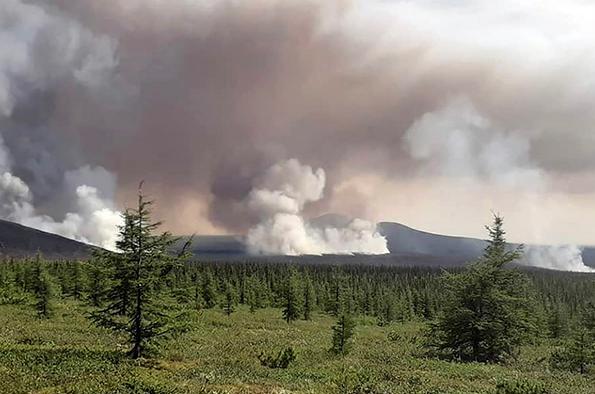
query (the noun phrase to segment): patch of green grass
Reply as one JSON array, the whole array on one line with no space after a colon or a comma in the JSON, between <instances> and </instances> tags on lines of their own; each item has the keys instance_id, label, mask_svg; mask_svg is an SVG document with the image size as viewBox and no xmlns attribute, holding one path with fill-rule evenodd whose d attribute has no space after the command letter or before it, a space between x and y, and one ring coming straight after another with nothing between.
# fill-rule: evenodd
<instances>
[{"instance_id":1,"label":"patch of green grass","mask_svg":"<svg viewBox=\"0 0 595 394\"><path fill-rule=\"evenodd\" d=\"M289 325L282 320L280 310L269 308L251 313L242 306L228 318L218 308L192 314L191 330L177 338L163 343L158 354L150 360L133 361L126 358L122 339L110 332L92 326L85 317L86 307L72 301L58 302L52 319L39 319L30 305L0 305L0 393L336 393L496 393L496 385L522 386L529 382L537 382L551 394L595 393L594 377L549 370L547 359L550 349L548 343L524 348L518 360L506 365L491 365L454 363L425 357L422 347L422 323L393 324L381 328L365 319L359 319L352 352L343 358L330 354L332 317L315 314L312 321L297 321ZM261 365L258 356L261 352L275 354L290 346L296 351L296 360L286 369L269 368Z\"/></svg>"}]
</instances>

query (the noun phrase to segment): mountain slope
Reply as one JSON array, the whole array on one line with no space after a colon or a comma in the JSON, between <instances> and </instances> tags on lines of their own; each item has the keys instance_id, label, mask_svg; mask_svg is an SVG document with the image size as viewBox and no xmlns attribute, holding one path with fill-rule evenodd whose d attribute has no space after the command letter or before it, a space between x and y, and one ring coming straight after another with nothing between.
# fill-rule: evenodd
<instances>
[{"instance_id":1,"label":"mountain slope","mask_svg":"<svg viewBox=\"0 0 595 394\"><path fill-rule=\"evenodd\" d=\"M86 244L79 242L57 235L41 231L4 220L0 220L0 256L19 257L24 257L33 256L39 252L46 258L57 259L80 259L89 257L92 247Z\"/></svg>"},{"instance_id":2,"label":"mountain slope","mask_svg":"<svg viewBox=\"0 0 595 394\"><path fill-rule=\"evenodd\" d=\"M382 222L378 224L378 229L381 234L386 237L388 244L388 248L391 254L406 255L429 255L434 256L455 257L464 260L470 260L475 258L480 255L485 247L485 241L478 239L434 234L414 229L399 223L389 222Z\"/></svg>"},{"instance_id":3,"label":"mountain slope","mask_svg":"<svg viewBox=\"0 0 595 394\"><path fill-rule=\"evenodd\" d=\"M326 256L317 257L313 256L259 256L257 260L274 261L309 261L339 263L387 264L430 266L460 266L474 260L481 255L486 245L484 240L472 238L442 235L422 231L394 222L382 222L378 224L378 231L386 237L390 255ZM248 256L245 245L240 236L225 236L211 237L197 236L191 249L194 255L203 259L239 261L254 260L256 256ZM327 225L341 227L349 222L348 218L341 215L325 215L315 219L311 223L317 226L323 227ZM583 250L583 259L586 265L595 267L595 248L586 246Z\"/></svg>"},{"instance_id":4,"label":"mountain slope","mask_svg":"<svg viewBox=\"0 0 595 394\"><path fill-rule=\"evenodd\" d=\"M383 222L378 224L378 231L387 238L390 255L326 256L249 256L241 236L196 236L190 251L198 258L206 260L223 261L252 261L257 260L277 262L283 261L288 262L293 261L337 264L364 264L432 266L461 266L480 256L485 246L485 241L478 239L440 235L417 230L401 224L392 222ZM0 219L0 256L19 257L33 256L39 252L49 259L83 259L89 257L93 247L89 245L56 235L34 229ZM595 268L595 247L585 247L582 254L584 263ZM330 224L334 226L344 224L346 220L339 215L327 216L319 219L319 225Z\"/></svg>"}]
</instances>

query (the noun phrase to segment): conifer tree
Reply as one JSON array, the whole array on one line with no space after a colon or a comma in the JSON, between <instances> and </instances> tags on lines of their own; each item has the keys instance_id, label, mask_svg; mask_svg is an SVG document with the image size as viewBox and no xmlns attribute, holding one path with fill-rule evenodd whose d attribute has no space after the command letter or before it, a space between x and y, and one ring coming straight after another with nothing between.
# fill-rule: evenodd
<instances>
[{"instance_id":1,"label":"conifer tree","mask_svg":"<svg viewBox=\"0 0 595 394\"><path fill-rule=\"evenodd\" d=\"M311 320L311 315L314 308L315 300L315 295L313 286L309 276L306 276L303 287L304 291L303 301L303 320Z\"/></svg>"},{"instance_id":2,"label":"conifer tree","mask_svg":"<svg viewBox=\"0 0 595 394\"><path fill-rule=\"evenodd\" d=\"M190 240L186 244L180 254L172 254L173 245L178 241L167 232L157 235L153 234L161 224L150 220L152 201L147 201L142 192L142 182L138 195L138 202L136 208L127 210L124 214L124 224L120 230L120 237L117 243L118 252L102 256L111 267L112 277L107 306L93 313L91 317L97 324L126 334L131 347L129 354L132 358L138 358L142 356L148 344L157 339L181 329L181 325L176 321L179 317L167 313L167 307L159 303L160 289L159 282L171 272L172 268L182 262L186 256L185 252ZM123 291L127 285L129 290Z\"/></svg>"},{"instance_id":3,"label":"conifer tree","mask_svg":"<svg viewBox=\"0 0 595 394\"><path fill-rule=\"evenodd\" d=\"M332 328L332 346L331 351L336 354L344 356L350 351L355 327L355 323L350 314L343 312L341 312L336 323Z\"/></svg>"},{"instance_id":4,"label":"conifer tree","mask_svg":"<svg viewBox=\"0 0 595 394\"><path fill-rule=\"evenodd\" d=\"M98 307L102 305L106 297L106 293L108 288L108 276L105 267L105 263L97 260L98 256L95 256L91 263L87 266L88 286L87 300L91 306Z\"/></svg>"},{"instance_id":5,"label":"conifer tree","mask_svg":"<svg viewBox=\"0 0 595 394\"><path fill-rule=\"evenodd\" d=\"M445 281L447 293L447 303L437 322L433 324L429 334L430 345L441 355L451 358L483 362L496 362L515 355L518 348L528 336L535 326L532 315L532 305L527 276L514 269L504 267L521 256L521 247L507 251L502 217L495 215L493 225L487 228L490 238L482 258L460 274L447 274Z\"/></svg>"},{"instance_id":6,"label":"conifer tree","mask_svg":"<svg viewBox=\"0 0 595 394\"><path fill-rule=\"evenodd\" d=\"M568 323L566 313L558 306L554 306L549 314L547 321L548 330L551 338L560 338L566 335Z\"/></svg>"},{"instance_id":7,"label":"conifer tree","mask_svg":"<svg viewBox=\"0 0 595 394\"><path fill-rule=\"evenodd\" d=\"M101 289L97 288L96 299L104 298L110 302L102 311L93 314L93 319L98 322L105 321L106 316L118 316L123 318L131 314L132 302L132 283L135 273L133 256L136 252L138 233L135 222L136 216L132 210L127 210L123 216L124 223L119 229L119 238L116 244L117 249L122 252L116 252L103 249L95 249L91 260L92 272L97 275L96 279L98 288L104 282L106 286L105 292L101 294Z\"/></svg>"},{"instance_id":8,"label":"conifer tree","mask_svg":"<svg viewBox=\"0 0 595 394\"><path fill-rule=\"evenodd\" d=\"M250 277L246 279L245 287L246 297L246 301L250 309L250 312L253 313L257 310L257 294L256 283L254 278Z\"/></svg>"},{"instance_id":9,"label":"conifer tree","mask_svg":"<svg viewBox=\"0 0 595 394\"><path fill-rule=\"evenodd\" d=\"M213 278L210 272L203 276L202 287L202 297L204 302L207 309L213 308L217 303L217 293Z\"/></svg>"},{"instance_id":10,"label":"conifer tree","mask_svg":"<svg viewBox=\"0 0 595 394\"><path fill-rule=\"evenodd\" d=\"M589 300L581 311L580 318L576 325L572 330L571 334L562 348L557 350L552 355L550 362L556 368L580 372L578 373L585 374L595 362L595 304Z\"/></svg>"},{"instance_id":11,"label":"conifer tree","mask_svg":"<svg viewBox=\"0 0 595 394\"><path fill-rule=\"evenodd\" d=\"M84 274L81 268L81 263L77 261L71 264L70 282L71 286L70 293L76 300L80 300L82 297L85 285L84 280Z\"/></svg>"},{"instance_id":12,"label":"conifer tree","mask_svg":"<svg viewBox=\"0 0 595 394\"><path fill-rule=\"evenodd\" d=\"M297 280L297 273L295 269L291 269L286 281L283 291L283 309L282 314L284 319L287 323L291 323L299 318L302 305L302 299L301 294Z\"/></svg>"},{"instance_id":13,"label":"conifer tree","mask_svg":"<svg viewBox=\"0 0 595 394\"><path fill-rule=\"evenodd\" d=\"M32 270L33 276L33 291L36 301L35 306L39 316L43 318L47 318L51 316L52 312L52 307L51 300L54 294L54 286L50 277L39 256L37 256L36 261Z\"/></svg>"},{"instance_id":14,"label":"conifer tree","mask_svg":"<svg viewBox=\"0 0 595 394\"><path fill-rule=\"evenodd\" d=\"M205 304L201 293L201 288L200 286L197 282L194 286L194 301L195 309L199 310L204 307Z\"/></svg>"},{"instance_id":15,"label":"conifer tree","mask_svg":"<svg viewBox=\"0 0 595 394\"><path fill-rule=\"evenodd\" d=\"M573 330L571 335L563 348L557 350L553 353L550 361L553 367L560 369L574 371L584 374L587 373L590 366L595 363L595 339L592 332L582 325Z\"/></svg>"},{"instance_id":16,"label":"conifer tree","mask_svg":"<svg viewBox=\"0 0 595 394\"><path fill-rule=\"evenodd\" d=\"M236 295L235 291L233 287L229 282L226 285L224 297L223 297L221 306L226 315L229 316L233 313L235 309L236 299Z\"/></svg>"}]
</instances>

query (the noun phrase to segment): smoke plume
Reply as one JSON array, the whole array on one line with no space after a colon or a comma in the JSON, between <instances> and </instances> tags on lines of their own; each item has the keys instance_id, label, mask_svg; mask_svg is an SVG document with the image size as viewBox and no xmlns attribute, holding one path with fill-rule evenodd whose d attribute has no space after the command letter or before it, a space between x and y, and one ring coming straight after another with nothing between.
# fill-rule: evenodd
<instances>
[{"instance_id":1,"label":"smoke plume","mask_svg":"<svg viewBox=\"0 0 595 394\"><path fill-rule=\"evenodd\" d=\"M133 196L140 178L146 180L152 196L159 201L157 214L174 232L244 233L262 222L262 215L245 203L269 167L293 157L325 170L325 198L303 201L304 215L310 217L333 210L355 217L399 221L431 231L479 236L491 208L504 214L512 241L536 244L592 244L595 233L582 230L595 220L595 134L594 129L595 5L581 0L484 2L298 0L212 1L160 0L4 0L0 2L0 134L3 140L1 210L5 219L26 208L33 213L19 216L50 218L52 223L62 223L73 214L89 218L89 207L115 212ZM103 245L111 220L96 219L107 230L74 235ZM103 204L81 203L81 199L102 200Z\"/></svg>"},{"instance_id":2,"label":"smoke plume","mask_svg":"<svg viewBox=\"0 0 595 394\"><path fill-rule=\"evenodd\" d=\"M500 128L481 115L467 98L457 98L438 110L424 115L407 131L405 138L412 157L422 162L421 172L426 175L447 177L471 184L487 183L506 191L513 191L521 199L527 202L524 213L534 232L539 233L546 227L542 213L535 210L535 195L543 195L550 187L548 177L531 159L529 155L530 144L521 134ZM580 248L576 245L564 245L562 246L528 246L521 262L528 265L546 268L585 272L589 272L594 270L584 264ZM436 130L441 130L441 134L436 134ZM542 238L537 234L536 239Z\"/></svg>"},{"instance_id":3,"label":"smoke plume","mask_svg":"<svg viewBox=\"0 0 595 394\"><path fill-rule=\"evenodd\" d=\"M329 226L319 227L307 222L302 215L304 206L308 203L322 199L326 180L324 171L320 168L315 170L309 166L303 165L295 158L275 164L266 170L246 199L249 209L259 217L260 223L249 230L246 238L249 251L258 254L300 255L305 254L350 254L354 253L371 254L383 254L388 252L386 239L376 231L376 225L361 219L355 219L341 227Z\"/></svg>"},{"instance_id":4,"label":"smoke plume","mask_svg":"<svg viewBox=\"0 0 595 394\"><path fill-rule=\"evenodd\" d=\"M582 258L582 252L576 245L561 245L557 246L533 246L526 248L522 259L521 263L532 266L558 270L578 272L595 272L595 269L585 265Z\"/></svg>"},{"instance_id":5,"label":"smoke plume","mask_svg":"<svg viewBox=\"0 0 595 394\"><path fill-rule=\"evenodd\" d=\"M114 250L118 226L121 222L121 216L112 202L116 186L116 177L101 167L82 166L78 168L65 156L52 155L43 142L52 140L44 111L33 109L37 100L41 100L40 106L46 104L42 93L67 81L91 88L104 83L103 79L114 64L111 41L106 37L97 37L77 23L60 15L51 13L43 8L16 0L7 0L0 7L0 101L0 218ZM44 204L59 217L40 211L35 206ZM59 149L69 150L65 145Z\"/></svg>"}]
</instances>

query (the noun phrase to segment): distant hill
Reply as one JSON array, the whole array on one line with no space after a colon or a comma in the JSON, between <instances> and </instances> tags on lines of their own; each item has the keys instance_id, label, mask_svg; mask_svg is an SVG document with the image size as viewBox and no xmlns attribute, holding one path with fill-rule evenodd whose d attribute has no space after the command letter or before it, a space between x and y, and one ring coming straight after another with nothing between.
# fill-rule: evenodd
<instances>
[{"instance_id":1,"label":"distant hill","mask_svg":"<svg viewBox=\"0 0 595 394\"><path fill-rule=\"evenodd\" d=\"M481 255L486 245L485 241L473 238L450 236L435 234L414 229L399 223L389 222L382 222L378 224L378 231L386 237L390 253L397 255L406 255L429 256L442 257L450 261L457 261L461 263L474 259Z\"/></svg>"},{"instance_id":2,"label":"distant hill","mask_svg":"<svg viewBox=\"0 0 595 394\"><path fill-rule=\"evenodd\" d=\"M378 224L379 232L386 237L390 254L384 255L368 255L282 256L249 256L242 236L196 236L192 244L191 251L195 258L212 261L267 261L286 262L297 261L306 263L396 265L423 266L458 266L466 264L480 256L485 246L485 241L472 238L440 235L422 231L394 222L382 222ZM0 256L22 257L33 256L40 251L46 258L62 259L83 259L89 257L93 247L64 237L34 229L0 219ZM348 219L340 215L325 215L314 220L313 224L321 227L330 226L343 226L349 223ZM585 247L582 252L584 263L595 268L595 247ZM178 247L184 242L182 238Z\"/></svg>"},{"instance_id":3,"label":"distant hill","mask_svg":"<svg viewBox=\"0 0 595 394\"><path fill-rule=\"evenodd\" d=\"M81 259L89 257L92 247L86 244L79 242L57 235L41 231L4 220L0 220L0 256L19 257L35 256L39 251L45 258L60 259Z\"/></svg>"},{"instance_id":4,"label":"distant hill","mask_svg":"<svg viewBox=\"0 0 595 394\"><path fill-rule=\"evenodd\" d=\"M357 264L431 266L454 266L463 265L479 256L483 250L485 242L481 240L469 238L445 236L419 231L398 223L384 222L378 225L379 232L387 238L389 255L358 255L354 256L344 255L308 256L252 256L248 255L242 236L195 236L191 249L194 256L202 260L217 261L266 261L287 262L298 261L302 263ZM349 218L335 214L328 214L315 219L310 223L319 227L340 227L345 226L350 222Z\"/></svg>"},{"instance_id":5,"label":"distant hill","mask_svg":"<svg viewBox=\"0 0 595 394\"><path fill-rule=\"evenodd\" d=\"M474 260L481 255L486 245L485 241L473 238L442 235L417 230L399 223L391 222L380 222L377 230L386 237L390 255L366 255L348 256L344 255L322 256L249 256L241 236L196 237L191 249L195 256L205 260L218 261L226 260L231 261L263 260L268 261L292 261L324 263L356 263L385 265L390 264L418 266L461 266ZM320 227L332 226L339 227L347 225L351 219L344 216L335 214L328 214L312 220L311 224ZM583 250L583 259L586 265L595 267L595 248L586 246Z\"/></svg>"}]
</instances>

